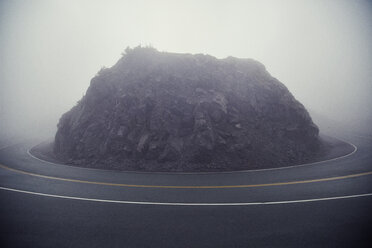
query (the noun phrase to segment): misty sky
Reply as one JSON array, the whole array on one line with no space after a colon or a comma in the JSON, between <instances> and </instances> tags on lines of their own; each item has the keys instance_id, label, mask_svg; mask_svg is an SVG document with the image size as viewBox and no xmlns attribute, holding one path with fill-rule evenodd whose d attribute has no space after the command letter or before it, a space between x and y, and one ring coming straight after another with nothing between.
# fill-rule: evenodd
<instances>
[{"instance_id":1,"label":"misty sky","mask_svg":"<svg viewBox=\"0 0 372 248\"><path fill-rule=\"evenodd\" d=\"M127 46L150 45L161 51L188 53L205 53L221 58L229 56L252 58L264 64L270 73L284 83L294 95L309 109L338 120L372 116L370 95L372 91L372 2L367 0L339 1L314 0L310 1L263 1L200 1L87 1L25 1L0 1L0 129L16 128L29 132L35 130L53 133L60 115L69 110L83 96L91 79L102 66L110 67L117 61Z\"/></svg>"}]
</instances>

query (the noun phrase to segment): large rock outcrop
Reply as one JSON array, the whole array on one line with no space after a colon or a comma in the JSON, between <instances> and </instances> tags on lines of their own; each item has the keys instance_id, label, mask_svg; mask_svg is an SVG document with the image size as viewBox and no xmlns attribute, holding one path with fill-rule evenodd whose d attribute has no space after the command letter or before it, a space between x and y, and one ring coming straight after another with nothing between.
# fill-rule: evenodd
<instances>
[{"instance_id":1,"label":"large rock outcrop","mask_svg":"<svg viewBox=\"0 0 372 248\"><path fill-rule=\"evenodd\" d=\"M240 59L232 57L217 59L211 56L199 54L195 55L159 52L152 48L138 48L128 49L121 59L111 68L103 69L93 78L85 96L69 111L62 116L59 122L54 145L54 152L57 157L65 162L93 167L114 168L133 170L208 171L274 167L305 162L320 153L321 143L318 137L318 128L312 121L304 106L295 99L284 85L268 73L263 65L251 59Z\"/></svg>"}]
</instances>

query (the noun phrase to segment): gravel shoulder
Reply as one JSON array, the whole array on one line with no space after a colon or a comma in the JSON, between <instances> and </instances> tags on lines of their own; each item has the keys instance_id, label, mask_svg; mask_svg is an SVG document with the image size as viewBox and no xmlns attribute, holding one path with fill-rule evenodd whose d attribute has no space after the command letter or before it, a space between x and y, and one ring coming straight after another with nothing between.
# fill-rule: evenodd
<instances>
[{"instance_id":1,"label":"gravel shoulder","mask_svg":"<svg viewBox=\"0 0 372 248\"><path fill-rule=\"evenodd\" d=\"M161 168L157 167L147 168L141 167L137 170L132 167L122 166L108 166L108 164L102 164L98 163L94 164L74 164L62 161L56 158L53 152L53 141L45 141L31 148L29 152L35 157L48 162L59 164L89 168L103 169L123 171L131 171L164 172L200 172L233 171L239 170L260 169L279 168L277 167L265 167L258 165L253 168L236 167L240 169L212 168L206 171L205 170L201 171L196 168L191 167L186 171L178 171L177 168L171 169L165 167ZM306 162L309 163L313 163L336 158L344 156L353 152L355 148L351 144L329 136L321 135L321 138L324 145L324 153L313 158Z\"/></svg>"}]
</instances>

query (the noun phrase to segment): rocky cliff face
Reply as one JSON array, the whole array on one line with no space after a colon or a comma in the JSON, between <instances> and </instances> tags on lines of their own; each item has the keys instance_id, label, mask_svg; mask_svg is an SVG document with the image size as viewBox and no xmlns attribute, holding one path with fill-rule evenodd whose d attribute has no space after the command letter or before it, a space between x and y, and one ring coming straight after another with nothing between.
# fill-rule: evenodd
<instances>
[{"instance_id":1,"label":"rocky cliff face","mask_svg":"<svg viewBox=\"0 0 372 248\"><path fill-rule=\"evenodd\" d=\"M208 55L179 54L159 52L152 48L138 48L128 49L121 59L111 68L102 70L93 78L85 96L68 112L63 115L60 119L54 145L54 152L57 157L66 162L97 167L133 170L210 171L273 167L304 162L320 152L321 146L318 136L318 129L303 106L295 99L284 85L268 73L263 65L254 60L229 57L225 59L217 59Z\"/></svg>"}]
</instances>

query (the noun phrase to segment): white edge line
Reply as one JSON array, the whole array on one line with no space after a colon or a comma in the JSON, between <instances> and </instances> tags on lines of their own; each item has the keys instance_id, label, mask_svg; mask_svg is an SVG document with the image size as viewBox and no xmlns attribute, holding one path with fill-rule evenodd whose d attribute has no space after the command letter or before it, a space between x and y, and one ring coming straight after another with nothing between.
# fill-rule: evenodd
<instances>
[{"instance_id":1,"label":"white edge line","mask_svg":"<svg viewBox=\"0 0 372 248\"><path fill-rule=\"evenodd\" d=\"M0 187L1 190L28 194L41 196L74 200L97 202L111 203L122 204L149 205L155 205L178 206L239 206L262 205L272 205L285 204L302 203L323 201L345 199L372 196L372 193L361 194L332 197L322 198L307 199L301 200L279 201L257 202L246 202L238 203L240 202L232 203L192 203L172 202L166 203L168 202L156 202L134 201L112 200L91 198L87 198L68 196L49 194L42 193L22 190L4 187Z\"/></svg>"},{"instance_id":2,"label":"white edge line","mask_svg":"<svg viewBox=\"0 0 372 248\"><path fill-rule=\"evenodd\" d=\"M221 174L244 173L264 171L270 171L286 169L291 169L300 167L309 166L320 164L345 158L350 156L354 154L358 150L357 146L352 143L346 141L338 138L334 138L339 140L352 146L354 149L353 151L345 155L338 157L326 160L309 163L302 164L282 167L275 168L259 169L244 170L232 171L210 172L158 172L124 171L106 170L104 169L90 168L68 165L60 163L55 163L41 159L35 156L30 152L36 145L27 150L27 154L31 157L40 161L46 163L59 166L64 166L76 168L80 168L89 170L102 171L113 171L121 173L147 174L165 174L188 175L198 175ZM0 150L3 149L5 148L1 148Z\"/></svg>"}]
</instances>

